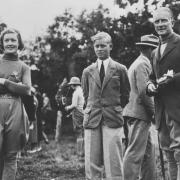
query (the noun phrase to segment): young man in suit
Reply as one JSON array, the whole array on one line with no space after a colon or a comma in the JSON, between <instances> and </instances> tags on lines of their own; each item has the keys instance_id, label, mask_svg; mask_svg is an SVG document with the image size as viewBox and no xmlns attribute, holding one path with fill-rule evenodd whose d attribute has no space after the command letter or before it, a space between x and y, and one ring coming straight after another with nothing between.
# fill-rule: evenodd
<instances>
[{"instance_id":1,"label":"young man in suit","mask_svg":"<svg viewBox=\"0 0 180 180\"><path fill-rule=\"evenodd\" d=\"M155 94L155 114L156 126L158 130L160 143L161 147L164 151L168 162L169 174L171 180L180 180L180 36L173 32L173 26L174 22L172 13L170 9L166 7L161 7L154 12L153 17L154 26L156 31L160 38L160 45L153 54L153 72L150 77L147 87L147 92L151 95Z\"/></svg>"},{"instance_id":2,"label":"young man in suit","mask_svg":"<svg viewBox=\"0 0 180 180\"><path fill-rule=\"evenodd\" d=\"M91 65L86 68L83 72L82 77L82 87L85 100L84 120L83 122L85 130L85 171L87 180L92 180L101 179L103 175L103 170L105 167L105 177L110 180L123 180L122 159L122 145L123 127L122 129L123 124L122 109L127 103L129 98L129 94L130 88L126 67L123 65L111 59L110 54L112 47L112 42L111 38L109 34L104 32L100 32L91 38L94 44L94 50L97 56L97 61Z\"/></svg>"},{"instance_id":3,"label":"young man in suit","mask_svg":"<svg viewBox=\"0 0 180 180\"><path fill-rule=\"evenodd\" d=\"M123 116L124 116L129 128L128 141L128 146L124 156L124 180L137 180L140 176L144 180L155 180L155 171L154 146L152 142L149 129L150 129L151 124L154 113L154 101L152 97L147 96L146 91L146 84L149 79L149 76L152 70L150 59L151 59L151 54L154 49L157 48L159 42L159 38L153 35L145 35L141 37L141 42L136 43L140 50L140 54L137 59L133 62L128 71L128 73L131 89L130 95L129 102L125 107L123 111Z\"/></svg>"}]
</instances>

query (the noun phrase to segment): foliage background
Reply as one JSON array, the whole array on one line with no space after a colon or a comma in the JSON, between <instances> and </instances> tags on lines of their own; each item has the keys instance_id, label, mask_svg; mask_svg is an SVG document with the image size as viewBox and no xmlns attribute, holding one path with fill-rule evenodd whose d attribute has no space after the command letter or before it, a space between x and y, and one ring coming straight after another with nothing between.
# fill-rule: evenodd
<instances>
[{"instance_id":1,"label":"foliage background","mask_svg":"<svg viewBox=\"0 0 180 180\"><path fill-rule=\"evenodd\" d=\"M112 17L109 8L104 8L102 4L101 4L95 9L90 12L84 9L79 15L75 16L72 13L70 9L66 9L62 14L54 18L54 22L47 27L47 33L41 37L37 37L34 42L26 42L26 50L21 55L22 60L23 60L31 66L32 72L32 83L39 85L41 92L46 92L51 99L53 104L55 105L54 100L54 96L57 91L59 85L66 76L68 80L73 76L81 77L83 69L96 60L91 40L91 36L95 34L99 31L103 31L107 32L111 35L113 43L113 48L111 55L115 60L129 67L138 55L138 51L135 45L135 42L139 41L141 36L145 34L156 34L152 22L152 10L156 9L159 6L169 6L172 10L174 14L175 22L174 30L180 34L180 1L176 0L144 0L144 6L140 9L137 8L133 11L126 11L126 14L118 17ZM119 11L126 10L130 6L135 6L138 0L115 0L115 4L119 5ZM1 23L0 26L0 32L7 27L5 23Z\"/></svg>"}]
</instances>

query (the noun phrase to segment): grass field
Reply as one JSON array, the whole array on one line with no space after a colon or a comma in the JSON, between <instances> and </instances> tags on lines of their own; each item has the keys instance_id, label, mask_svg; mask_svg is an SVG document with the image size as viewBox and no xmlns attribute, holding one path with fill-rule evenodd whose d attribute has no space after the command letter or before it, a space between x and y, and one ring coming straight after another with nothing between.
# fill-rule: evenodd
<instances>
[{"instance_id":1,"label":"grass field","mask_svg":"<svg viewBox=\"0 0 180 180\"><path fill-rule=\"evenodd\" d=\"M17 180L84 180L84 163L79 162L76 155L75 142L75 140L73 136L67 136L62 139L61 143L57 146L53 140L50 140L50 142L48 145L44 144L42 144L42 151L32 154L28 154L19 159L18 164Z\"/></svg>"},{"instance_id":2,"label":"grass field","mask_svg":"<svg viewBox=\"0 0 180 180\"><path fill-rule=\"evenodd\" d=\"M75 139L73 135L63 136L60 145L57 146L54 141L52 137L50 137L50 142L48 145L44 144L42 144L42 151L38 152L39 153L29 154L19 159L18 164L17 180L83 180L85 179L84 170L84 163L78 161L76 153L75 143ZM156 133L154 129L152 129L153 138L156 143L156 180L160 180L162 179L160 163L159 154L157 143ZM167 171L166 162L165 164L165 168Z\"/></svg>"}]
</instances>

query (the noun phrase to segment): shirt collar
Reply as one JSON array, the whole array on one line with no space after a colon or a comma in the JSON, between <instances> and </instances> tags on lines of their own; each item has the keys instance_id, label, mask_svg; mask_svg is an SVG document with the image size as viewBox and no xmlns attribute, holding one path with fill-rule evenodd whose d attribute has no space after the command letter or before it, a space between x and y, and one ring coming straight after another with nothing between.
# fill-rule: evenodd
<instances>
[{"instance_id":1,"label":"shirt collar","mask_svg":"<svg viewBox=\"0 0 180 180\"><path fill-rule=\"evenodd\" d=\"M110 58L108 58L104 60L103 61L104 65L108 65L108 64L110 60ZM98 59L97 58L98 66L100 65L101 67L102 61L102 60Z\"/></svg>"},{"instance_id":2,"label":"shirt collar","mask_svg":"<svg viewBox=\"0 0 180 180\"><path fill-rule=\"evenodd\" d=\"M104 60L103 61L105 72L106 72L110 59L110 57ZM102 60L98 59L97 58L98 68L100 72L101 63L102 65Z\"/></svg>"}]
</instances>

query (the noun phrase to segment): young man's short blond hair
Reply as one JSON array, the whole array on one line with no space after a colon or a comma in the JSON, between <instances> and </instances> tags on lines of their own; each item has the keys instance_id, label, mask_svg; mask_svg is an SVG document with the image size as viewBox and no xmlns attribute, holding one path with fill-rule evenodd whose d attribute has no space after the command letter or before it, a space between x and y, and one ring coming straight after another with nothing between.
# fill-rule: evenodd
<instances>
[{"instance_id":1,"label":"young man's short blond hair","mask_svg":"<svg viewBox=\"0 0 180 180\"><path fill-rule=\"evenodd\" d=\"M91 39L93 42L94 44L96 40L100 40L103 39L109 43L112 43L112 41L111 37L108 33L104 32L100 32L95 35L91 37Z\"/></svg>"}]
</instances>

